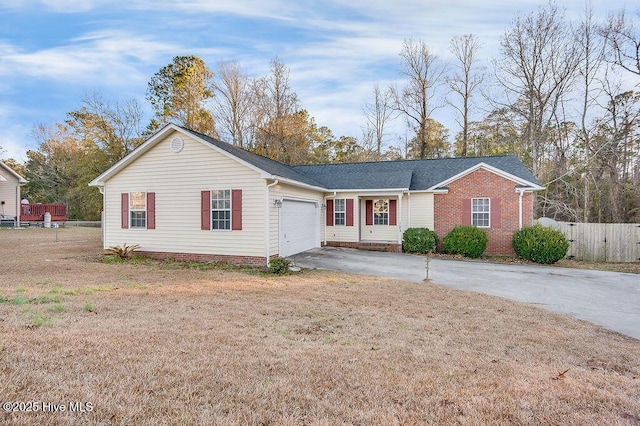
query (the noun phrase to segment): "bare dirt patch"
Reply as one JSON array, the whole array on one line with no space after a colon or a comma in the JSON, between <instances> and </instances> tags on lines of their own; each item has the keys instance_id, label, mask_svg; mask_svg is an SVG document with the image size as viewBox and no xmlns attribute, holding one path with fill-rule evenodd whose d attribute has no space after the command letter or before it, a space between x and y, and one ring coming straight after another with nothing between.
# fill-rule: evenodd
<instances>
[{"instance_id":1,"label":"bare dirt patch","mask_svg":"<svg viewBox=\"0 0 640 426\"><path fill-rule=\"evenodd\" d=\"M423 284L419 285L384 279L314 271L286 277L259 276L206 268L182 268L155 262L112 264L101 262L99 230L86 228L59 229L59 243L53 242L53 230L0 230L0 393L3 403L12 401L65 404L65 412L2 413L0 422L11 424L576 424L640 424L640 342L581 321L502 299ZM86 412L70 412L70 401L82 403Z\"/></svg>"}]
</instances>

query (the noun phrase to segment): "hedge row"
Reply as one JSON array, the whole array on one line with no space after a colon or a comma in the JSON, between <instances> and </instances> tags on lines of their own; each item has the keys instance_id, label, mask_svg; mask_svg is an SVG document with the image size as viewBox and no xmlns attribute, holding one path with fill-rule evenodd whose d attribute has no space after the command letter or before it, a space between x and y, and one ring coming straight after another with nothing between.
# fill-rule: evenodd
<instances>
[{"instance_id":1,"label":"hedge row","mask_svg":"<svg viewBox=\"0 0 640 426\"><path fill-rule=\"evenodd\" d=\"M566 256L569 247L569 243L563 233L557 230L539 225L522 228L514 233L512 243L515 252L521 258L538 263L547 264L555 263ZM457 254L471 258L479 258L484 252L488 242L487 234L483 229L472 226L457 226L443 238L443 252L449 254ZM434 231L424 228L409 228L404 232L402 248L404 252L424 254L434 252L438 244L438 238Z\"/></svg>"}]
</instances>

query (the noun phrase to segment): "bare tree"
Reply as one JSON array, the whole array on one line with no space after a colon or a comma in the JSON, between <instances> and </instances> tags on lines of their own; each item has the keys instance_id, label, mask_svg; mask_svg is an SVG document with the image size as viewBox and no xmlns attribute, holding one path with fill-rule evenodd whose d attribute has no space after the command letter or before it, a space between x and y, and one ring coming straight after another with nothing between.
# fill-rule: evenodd
<instances>
[{"instance_id":1,"label":"bare tree","mask_svg":"<svg viewBox=\"0 0 640 426\"><path fill-rule=\"evenodd\" d=\"M290 69L276 57L271 60L270 74L267 77L257 80L256 91L262 92L258 99L260 108L268 119L273 119L282 117L296 112L299 108L299 102L296 94L292 89L290 85Z\"/></svg>"},{"instance_id":2,"label":"bare tree","mask_svg":"<svg viewBox=\"0 0 640 426\"><path fill-rule=\"evenodd\" d=\"M79 111L74 111L69 113L70 120L67 121L75 130L79 134L93 133L95 137L94 141L107 155L110 161L116 161L130 152L143 142L144 130L142 124L144 113L142 107L136 99L131 99L123 101L106 99L100 92L93 92L84 95L82 100L83 106Z\"/></svg>"},{"instance_id":3,"label":"bare tree","mask_svg":"<svg viewBox=\"0 0 640 426\"><path fill-rule=\"evenodd\" d=\"M529 162L535 175L540 171L546 152L553 136L549 131L557 117L557 112L575 80L578 65L582 59L582 53L577 45L574 30L554 4L550 4L547 8L542 8L525 16L517 15L513 25L504 35L501 40L501 50L502 56L496 63L496 77L500 85L505 89L508 105L523 119L525 126L525 140Z\"/></svg>"},{"instance_id":4,"label":"bare tree","mask_svg":"<svg viewBox=\"0 0 640 426\"><path fill-rule=\"evenodd\" d=\"M638 162L640 158L640 94L633 91L621 91L621 83L610 80L605 81L604 87L605 95L608 99L605 115L598 120L598 126L592 138L592 144L595 155L590 166L590 173L594 176L595 186L594 197L596 202L592 207L592 214L601 222L625 222L632 219L638 212L638 207L629 202L637 193L638 176L637 172Z\"/></svg>"},{"instance_id":5,"label":"bare tree","mask_svg":"<svg viewBox=\"0 0 640 426\"><path fill-rule=\"evenodd\" d=\"M271 62L270 75L254 81L254 96L256 108L255 112L256 138L255 152L283 162L301 164L310 154L311 141L309 135L314 132L315 126L307 111L301 110L297 95L290 86L289 77L290 72L288 67L275 57Z\"/></svg>"},{"instance_id":6,"label":"bare tree","mask_svg":"<svg viewBox=\"0 0 640 426\"><path fill-rule=\"evenodd\" d=\"M402 59L401 73L408 81L403 88L392 87L390 91L393 95L394 109L404 115L408 124L415 132L419 149L419 158L435 155L437 150L429 146L428 131L428 121L433 111L443 105L435 103L436 89L443 82L443 78L446 71L446 67L431 50L424 41L404 40L400 55Z\"/></svg>"},{"instance_id":7,"label":"bare tree","mask_svg":"<svg viewBox=\"0 0 640 426\"><path fill-rule=\"evenodd\" d=\"M471 99L474 92L482 83L484 78L480 70L477 66L478 60L477 55L481 45L477 37L471 33L451 39L450 50L456 59L456 67L458 72L447 79L448 84L452 92L461 97L462 101L461 107L452 102L451 104L461 116L462 135L460 139L460 146L457 147L457 154L461 156L467 156L469 135L469 130Z\"/></svg>"},{"instance_id":8,"label":"bare tree","mask_svg":"<svg viewBox=\"0 0 640 426\"><path fill-rule=\"evenodd\" d=\"M392 107L392 103L393 97L391 91L382 92L376 83L373 90L373 101L365 104L363 109L366 120L366 126L364 132L366 142L371 141L370 145L375 148L377 155L380 156L386 135L385 128L388 120L392 118L395 112Z\"/></svg>"},{"instance_id":9,"label":"bare tree","mask_svg":"<svg viewBox=\"0 0 640 426\"><path fill-rule=\"evenodd\" d=\"M640 76L640 29L634 21L626 15L624 9L618 13L609 15L606 25L602 28L601 33L605 39L609 48L609 60L613 63L634 74ZM640 8L637 13L637 17L640 18Z\"/></svg>"},{"instance_id":10,"label":"bare tree","mask_svg":"<svg viewBox=\"0 0 640 426\"><path fill-rule=\"evenodd\" d=\"M214 82L214 88L217 94L213 109L219 131L228 137L233 145L244 149L250 144L250 140L254 100L252 95L251 80L243 71L239 63L235 62L219 62L217 69L217 78Z\"/></svg>"},{"instance_id":11,"label":"bare tree","mask_svg":"<svg viewBox=\"0 0 640 426\"><path fill-rule=\"evenodd\" d=\"M579 88L581 92L580 129L577 136L583 148L584 154L584 167L580 177L582 189L582 219L585 223L589 221L589 206L591 202L592 192L596 188L592 166L592 160L596 153L592 141L594 133L597 127L590 123L590 118L593 114L594 109L598 107L598 99L603 91L602 86L598 80L604 63L604 39L598 35L598 28L593 19L593 10L587 6L584 17L579 26L577 36L583 59L579 64Z\"/></svg>"}]
</instances>

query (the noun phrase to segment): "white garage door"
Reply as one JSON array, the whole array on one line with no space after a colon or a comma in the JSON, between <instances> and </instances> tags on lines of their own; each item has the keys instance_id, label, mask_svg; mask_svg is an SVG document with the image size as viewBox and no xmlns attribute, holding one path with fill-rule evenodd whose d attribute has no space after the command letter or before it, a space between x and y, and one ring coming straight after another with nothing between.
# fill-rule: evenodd
<instances>
[{"instance_id":1,"label":"white garage door","mask_svg":"<svg viewBox=\"0 0 640 426\"><path fill-rule=\"evenodd\" d=\"M319 220L318 209L315 203L289 200L283 200L280 215L280 245L279 256L285 257L311 249L319 245L319 229L320 225Z\"/></svg>"}]
</instances>

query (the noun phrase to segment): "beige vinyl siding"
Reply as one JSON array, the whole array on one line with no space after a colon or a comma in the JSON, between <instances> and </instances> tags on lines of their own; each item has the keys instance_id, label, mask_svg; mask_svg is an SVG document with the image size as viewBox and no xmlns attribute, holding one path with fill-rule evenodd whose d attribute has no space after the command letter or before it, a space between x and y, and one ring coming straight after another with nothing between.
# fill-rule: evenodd
<instances>
[{"instance_id":1,"label":"beige vinyl siding","mask_svg":"<svg viewBox=\"0 0 640 426\"><path fill-rule=\"evenodd\" d=\"M359 235L360 217L359 212L360 208L359 204L358 193L350 192L338 192L335 197L331 194L331 199L354 199L354 225L352 226L341 225L337 226L330 226L323 230L323 239L326 234L326 241L345 242L359 242ZM323 211L322 218L322 225L325 226L326 222L326 211Z\"/></svg>"},{"instance_id":2,"label":"beige vinyl siding","mask_svg":"<svg viewBox=\"0 0 640 426\"><path fill-rule=\"evenodd\" d=\"M214 148L184 135L173 132L105 183L105 247L126 243L140 244L143 251L253 256L264 256L264 243L265 221L264 214L265 192L265 180L261 178L258 172L218 151ZM242 230L201 230L201 191L214 189L242 189ZM136 191L155 192L156 230L121 229L120 193ZM174 136L180 136L184 141L184 147L180 153L170 151L169 142Z\"/></svg>"},{"instance_id":3,"label":"beige vinyl siding","mask_svg":"<svg viewBox=\"0 0 640 426\"><path fill-rule=\"evenodd\" d=\"M411 195L405 194L403 198L403 231L409 228L416 227L426 227L433 231L434 227L434 193L411 193Z\"/></svg>"},{"instance_id":4,"label":"beige vinyl siding","mask_svg":"<svg viewBox=\"0 0 640 426\"><path fill-rule=\"evenodd\" d=\"M269 255L271 256L279 254L280 235L279 220L279 210L274 204L274 200L291 199L305 201L312 201L318 204L320 222L319 229L319 237L321 240L323 231L322 227L325 214L325 210L321 207L324 202L323 193L310 189L293 186L288 184L279 183L270 188L269 203L269 215L270 219L269 230L270 237L269 248ZM320 239L316 242L320 246Z\"/></svg>"},{"instance_id":5,"label":"beige vinyl siding","mask_svg":"<svg viewBox=\"0 0 640 426\"><path fill-rule=\"evenodd\" d=\"M7 181L0 181L0 201L4 201L5 205L0 205L0 214L13 218L18 216L18 207L20 203L20 186L17 178L4 169L4 167L0 166L0 173Z\"/></svg>"}]
</instances>

